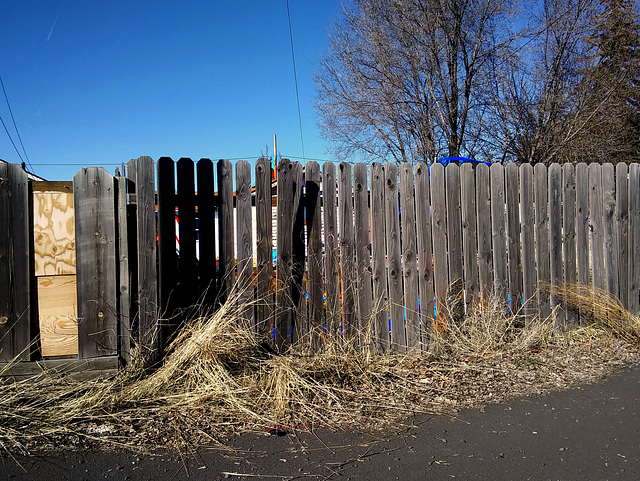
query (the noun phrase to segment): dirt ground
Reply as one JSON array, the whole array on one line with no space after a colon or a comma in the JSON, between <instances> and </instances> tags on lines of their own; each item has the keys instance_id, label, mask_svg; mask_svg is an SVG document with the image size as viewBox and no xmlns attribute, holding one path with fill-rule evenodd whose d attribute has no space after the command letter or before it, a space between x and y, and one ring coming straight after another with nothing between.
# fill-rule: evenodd
<instances>
[{"instance_id":1,"label":"dirt ground","mask_svg":"<svg viewBox=\"0 0 640 481\"><path fill-rule=\"evenodd\" d=\"M536 479L592 480L607 479L640 479L640 366L636 364L611 375L603 381L574 387L567 390L532 395L519 400L497 402L480 409L462 409L455 418L423 415L410 419L411 427L365 434L367 426L354 426L345 432L284 428L275 435L260 431L229 438L225 449L206 448L141 455L129 451L67 450L49 455L1 457L0 478L16 480L87 480L102 479L129 480L297 479L489 479L493 480Z\"/></svg>"}]
</instances>

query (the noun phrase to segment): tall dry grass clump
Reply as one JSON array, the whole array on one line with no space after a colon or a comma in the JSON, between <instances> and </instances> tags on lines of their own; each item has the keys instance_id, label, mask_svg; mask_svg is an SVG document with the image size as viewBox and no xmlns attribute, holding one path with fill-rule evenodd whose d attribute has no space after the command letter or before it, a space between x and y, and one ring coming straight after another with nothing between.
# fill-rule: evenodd
<instances>
[{"instance_id":1,"label":"tall dry grass clump","mask_svg":"<svg viewBox=\"0 0 640 481\"><path fill-rule=\"evenodd\" d=\"M302 339L322 338L320 349L310 353L309 344L302 341L280 354L270 347L270 340L258 337L253 330L238 320L238 312L250 306L238 306L241 296L235 294L215 312L188 320L169 347L161 365L151 371L138 361L110 379L81 381L57 372L44 372L35 378L0 383L0 446L10 450L27 450L38 444L62 436L78 436L125 444L136 443L129 433L144 429L156 420L158 435L147 442L165 439L167 426L184 425L178 439L202 434L207 440L230 430L259 430L282 426L308 425L341 428L358 426L373 427L400 422L412 413L450 413L454 406L468 406L493 400L497 391L513 397L514 385L496 386L498 377L513 379L513 369L519 369L517 361L508 364L503 360L522 358L544 349L554 338L551 320L535 320L525 325L519 316L511 316L500 302L477 305L456 322L450 321L445 332L433 334L424 351L407 354L375 351L371 340L374 333L368 328L348 339L341 336L307 336ZM611 300L588 298L587 291L574 289L553 292L556 297L581 310L587 309L626 339L638 339L638 321ZM94 426L107 423L113 436L96 435Z\"/></svg>"},{"instance_id":2,"label":"tall dry grass clump","mask_svg":"<svg viewBox=\"0 0 640 481\"><path fill-rule=\"evenodd\" d=\"M640 318L630 313L617 297L607 291L590 286L578 284L567 284L557 285L545 284L542 288L568 309L579 312L582 319L591 326L612 332L615 336L633 344L640 344Z\"/></svg>"},{"instance_id":3,"label":"tall dry grass clump","mask_svg":"<svg viewBox=\"0 0 640 481\"><path fill-rule=\"evenodd\" d=\"M492 357L512 353L523 353L539 347L548 342L553 334L553 322L549 319L536 319L525 325L524 318L519 311L510 315L507 305L495 298L480 305L473 306L459 322L450 322L445 330L441 333L435 332L431 351L438 356L445 355L455 359Z\"/></svg>"}]
</instances>

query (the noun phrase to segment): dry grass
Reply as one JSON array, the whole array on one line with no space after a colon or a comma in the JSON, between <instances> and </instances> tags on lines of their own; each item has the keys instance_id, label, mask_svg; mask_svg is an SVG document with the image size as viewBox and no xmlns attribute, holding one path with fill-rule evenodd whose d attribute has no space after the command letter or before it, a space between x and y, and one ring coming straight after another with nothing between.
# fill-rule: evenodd
<instances>
[{"instance_id":1,"label":"dry grass","mask_svg":"<svg viewBox=\"0 0 640 481\"><path fill-rule=\"evenodd\" d=\"M579 284L571 284L555 285L545 284L542 288L551 295L559 302L567 308L579 313L589 325L609 331L618 337L634 344L640 343L640 318L626 310L618 298L607 291Z\"/></svg>"},{"instance_id":2,"label":"dry grass","mask_svg":"<svg viewBox=\"0 0 640 481\"><path fill-rule=\"evenodd\" d=\"M267 342L236 322L238 297L233 297L213 315L194 318L174 341L161 368L147 374L141 365L132 365L112 379L81 382L54 372L41 373L38 378L0 384L0 443L6 450L27 452L52 447L86 446L86 442L151 449L160 445L211 443L224 439L229 433L287 426L329 427L336 429L368 429L405 422L412 414L429 413L453 414L460 409L592 380L619 366L639 360L637 352L627 342L639 343L638 320L624 311L595 311L595 305L602 305L602 299L586 304L586 297L576 308L590 308L595 320L606 314L607 331L596 321L588 328L555 334L548 319L520 325L519 316L509 317L498 304L476 309L444 333L434 336L427 353L404 355L374 352L339 339L326 339L322 352L311 355L305 345L294 346L282 356L267 348ZM570 306L572 301L568 290L562 299ZM372 333L366 332L354 338L367 339ZM623 340L610 336L611 331Z\"/></svg>"}]
</instances>

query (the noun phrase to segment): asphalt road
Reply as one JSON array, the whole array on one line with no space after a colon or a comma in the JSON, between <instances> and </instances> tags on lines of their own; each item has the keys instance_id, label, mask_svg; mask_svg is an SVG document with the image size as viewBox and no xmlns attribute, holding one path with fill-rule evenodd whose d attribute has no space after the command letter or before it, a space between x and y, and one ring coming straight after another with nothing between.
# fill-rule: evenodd
<instances>
[{"instance_id":1,"label":"asphalt road","mask_svg":"<svg viewBox=\"0 0 640 481\"><path fill-rule=\"evenodd\" d=\"M405 431L372 434L289 431L281 436L259 433L239 436L231 441L236 453L202 449L196 453L143 456L127 453L80 452L43 457L1 458L0 479L45 481L50 480L179 480L254 479L411 480L415 479L560 480L640 480L640 366L621 372L598 384L502 404L488 406L484 411L471 410L462 412L457 420L440 417L423 417L414 421L419 426Z\"/></svg>"}]
</instances>

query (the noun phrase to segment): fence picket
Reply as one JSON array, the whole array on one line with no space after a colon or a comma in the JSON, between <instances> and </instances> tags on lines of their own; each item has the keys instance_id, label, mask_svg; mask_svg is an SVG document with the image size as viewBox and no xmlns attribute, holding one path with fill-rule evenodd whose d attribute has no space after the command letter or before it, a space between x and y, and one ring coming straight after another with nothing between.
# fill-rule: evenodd
<instances>
[{"instance_id":1,"label":"fence picket","mask_svg":"<svg viewBox=\"0 0 640 481\"><path fill-rule=\"evenodd\" d=\"M577 278L576 250L576 179L574 166L570 163L563 165L563 247L564 269L564 282L568 284L572 284L576 282ZM577 319L576 312L571 310L566 310L566 319L568 323L576 324Z\"/></svg>"},{"instance_id":2,"label":"fence picket","mask_svg":"<svg viewBox=\"0 0 640 481\"><path fill-rule=\"evenodd\" d=\"M341 323L338 272L338 255L337 240L338 236L337 227L336 194L337 185L336 182L336 172L335 165L330 162L324 162L322 170L324 221L325 268L326 312L326 326L328 335L334 337L339 335Z\"/></svg>"},{"instance_id":3,"label":"fence picket","mask_svg":"<svg viewBox=\"0 0 640 481\"><path fill-rule=\"evenodd\" d=\"M420 301L421 341L421 348L423 352L427 350L433 334L434 310L433 250L431 224L431 211L429 173L427 166L423 163L418 163L414 169L416 206L417 241L418 257L418 270Z\"/></svg>"},{"instance_id":4,"label":"fence picket","mask_svg":"<svg viewBox=\"0 0 640 481\"><path fill-rule=\"evenodd\" d=\"M634 163L629 166L629 233L629 279L628 284L629 292L628 309L632 314L637 315L640 313L640 212L640 164Z\"/></svg>"},{"instance_id":5,"label":"fence picket","mask_svg":"<svg viewBox=\"0 0 640 481\"><path fill-rule=\"evenodd\" d=\"M157 162L158 202L158 290L159 315L163 320L160 324L159 342L162 346L166 345L169 335L172 330L168 320L175 318L178 298L177 288L178 282L178 264L176 248L176 225L175 221L176 205L175 175L174 171L175 167L173 160L167 157L162 157Z\"/></svg>"},{"instance_id":6,"label":"fence picket","mask_svg":"<svg viewBox=\"0 0 640 481\"><path fill-rule=\"evenodd\" d=\"M445 192L445 178L444 165L437 163L431 166L430 176L430 180L432 207L432 231L434 262L435 304L436 318L434 328L439 333L446 331L448 324L448 319L446 299L447 291L449 284L449 273L447 259L447 242L446 219Z\"/></svg>"},{"instance_id":7,"label":"fence picket","mask_svg":"<svg viewBox=\"0 0 640 481\"><path fill-rule=\"evenodd\" d=\"M453 319L457 321L462 319L464 315L464 289L463 266L462 236L461 194L460 193L460 173L459 168L456 164L452 163L445 168L446 207L447 211L447 237L449 272L449 309Z\"/></svg>"},{"instance_id":8,"label":"fence picket","mask_svg":"<svg viewBox=\"0 0 640 481\"><path fill-rule=\"evenodd\" d=\"M357 287L357 319L363 335L371 328L372 305L372 278L370 245L369 220L369 192L367 178L367 170L365 164L359 163L354 165L353 171L354 181L353 189L354 209L355 243Z\"/></svg>"},{"instance_id":9,"label":"fence picket","mask_svg":"<svg viewBox=\"0 0 640 481\"><path fill-rule=\"evenodd\" d=\"M230 294L235 283L235 265L234 240L233 209L233 188L232 165L229 160L221 159L217 163L218 203L218 232L219 260L218 264L219 286L219 298L221 303L225 302Z\"/></svg>"},{"instance_id":10,"label":"fence picket","mask_svg":"<svg viewBox=\"0 0 640 481\"><path fill-rule=\"evenodd\" d=\"M603 220L602 174L602 170L599 164L593 163L589 165L589 195L590 219L589 224L591 235L591 264L593 284L595 288L602 289L606 289L604 266L604 243Z\"/></svg>"},{"instance_id":11,"label":"fence picket","mask_svg":"<svg viewBox=\"0 0 640 481\"><path fill-rule=\"evenodd\" d=\"M312 349L316 351L320 348L324 327L323 290L322 255L322 240L321 195L321 177L319 164L314 161L308 161L305 166L306 212L307 216L308 254L308 270L309 304L308 314L310 327L309 335Z\"/></svg>"},{"instance_id":12,"label":"fence picket","mask_svg":"<svg viewBox=\"0 0 640 481\"><path fill-rule=\"evenodd\" d=\"M130 247L129 243L128 226L129 222L127 204L127 186L128 182L127 178L118 175L115 180L116 186L116 200L117 204L116 213L118 244L117 248L118 262L118 296L119 300L118 307L118 317L119 321L118 332L118 351L122 359L128 364L131 360L131 355L132 339L131 335L132 329L131 296L131 280L129 251Z\"/></svg>"},{"instance_id":13,"label":"fence picket","mask_svg":"<svg viewBox=\"0 0 640 481\"><path fill-rule=\"evenodd\" d=\"M272 172L270 160L264 157L257 160L255 167L256 191L256 238L257 281L256 330L260 335L272 338L273 320L273 279L272 242Z\"/></svg>"},{"instance_id":14,"label":"fence picket","mask_svg":"<svg viewBox=\"0 0 640 481\"><path fill-rule=\"evenodd\" d=\"M619 297L619 289L618 254L617 250L618 243L617 236L618 232L615 223L615 208L616 204L615 179L615 173L614 166L610 163L604 163L602 167L603 205L604 250L605 258L605 282L607 290L616 297Z\"/></svg>"},{"instance_id":15,"label":"fence picket","mask_svg":"<svg viewBox=\"0 0 640 481\"><path fill-rule=\"evenodd\" d=\"M548 186L547 169L544 164L539 163L534 166L534 192L536 228L535 232L536 252L536 261L538 284L538 302L540 319L545 320L551 315L550 297L540 285L549 283L551 278L550 267L550 260L548 202Z\"/></svg>"},{"instance_id":16,"label":"fence picket","mask_svg":"<svg viewBox=\"0 0 640 481\"><path fill-rule=\"evenodd\" d=\"M236 229L237 263L238 309L239 321L249 328L254 321L253 286L252 287L253 265L252 208L251 179L251 168L249 163L243 159L236 163Z\"/></svg>"},{"instance_id":17,"label":"fence picket","mask_svg":"<svg viewBox=\"0 0 640 481\"><path fill-rule=\"evenodd\" d=\"M628 306L629 296L629 266L628 221L629 215L628 166L625 162L616 164L616 194L615 221L617 232L617 243L616 250L618 254L619 290L620 295L619 298L624 306Z\"/></svg>"},{"instance_id":18,"label":"fence picket","mask_svg":"<svg viewBox=\"0 0 640 481\"><path fill-rule=\"evenodd\" d=\"M490 170L486 164L479 164L476 169L476 197L477 219L478 251L478 271L480 296L482 304L486 304L491 297L493 290L493 271L492 248L491 209Z\"/></svg>"},{"instance_id":19,"label":"fence picket","mask_svg":"<svg viewBox=\"0 0 640 481\"><path fill-rule=\"evenodd\" d=\"M116 354L118 345L117 338L117 300L116 245L117 241L115 221L115 179L103 169L94 167L80 170L74 178L75 229L77 254L76 265L78 304L78 329L79 357L83 359ZM151 347L150 339L145 337L143 347ZM144 300L140 299L140 311L145 312ZM96 266L101 274L96 275ZM139 329L146 327L141 324Z\"/></svg>"},{"instance_id":20,"label":"fence picket","mask_svg":"<svg viewBox=\"0 0 640 481\"><path fill-rule=\"evenodd\" d=\"M297 161L292 164L293 208L293 218L291 224L291 230L292 242L291 246L292 272L291 296L294 308L292 312L292 342L299 342L304 332L308 332L308 328L306 302L306 287L304 283L305 262L306 252L304 225L305 220L304 209L304 198L303 194L304 182L304 177L302 165Z\"/></svg>"},{"instance_id":21,"label":"fence picket","mask_svg":"<svg viewBox=\"0 0 640 481\"><path fill-rule=\"evenodd\" d=\"M558 164L552 164L548 170L549 221L550 249L550 274L551 284L554 286L562 285L564 281L563 266L562 224L563 219L562 212L562 167ZM563 326L566 321L566 309L551 295L551 306L555 313L555 326Z\"/></svg>"},{"instance_id":22,"label":"fence picket","mask_svg":"<svg viewBox=\"0 0 640 481\"><path fill-rule=\"evenodd\" d=\"M494 279L494 290L496 298L503 306L508 306L508 283L507 266L506 237L506 221L504 171L503 166L499 164L494 164L490 167L491 181L491 217L492 227Z\"/></svg>"},{"instance_id":23,"label":"fence picket","mask_svg":"<svg viewBox=\"0 0 640 481\"><path fill-rule=\"evenodd\" d=\"M32 329L32 323L38 323L37 315L32 318L30 310L31 298L30 280L33 269L30 265L30 251L28 179L25 171L16 164L0 163L0 278L2 282L0 291L0 361L10 361L16 358L20 360L29 360L31 354L27 348L36 329Z\"/></svg>"},{"instance_id":24,"label":"fence picket","mask_svg":"<svg viewBox=\"0 0 640 481\"><path fill-rule=\"evenodd\" d=\"M371 214L370 212L372 239L372 270L373 304L375 322L376 346L384 352L390 348L389 332L389 322L387 280L386 267L385 228L384 192L385 188L385 181L384 168L381 164L375 163L370 166L371 190Z\"/></svg>"},{"instance_id":25,"label":"fence picket","mask_svg":"<svg viewBox=\"0 0 640 481\"><path fill-rule=\"evenodd\" d=\"M505 172L506 195L507 234L508 250L508 270L510 301L510 309L513 314L522 314L522 269L521 258L520 211L519 206L520 202L519 193L519 170L517 166L511 163L506 165Z\"/></svg>"},{"instance_id":26,"label":"fence picket","mask_svg":"<svg viewBox=\"0 0 640 481\"><path fill-rule=\"evenodd\" d=\"M586 163L578 163L575 170L576 176L576 247L577 283L584 285L590 285L589 248L589 232L588 228L589 216L589 196L588 167ZM581 324L585 322L584 313L580 313L581 320Z\"/></svg>"},{"instance_id":27,"label":"fence picket","mask_svg":"<svg viewBox=\"0 0 640 481\"><path fill-rule=\"evenodd\" d=\"M521 230L522 260L524 313L526 324L534 320L538 316L536 295L537 279L535 264L535 219L534 200L533 177L533 167L529 164L522 164L520 167L520 208Z\"/></svg>"},{"instance_id":28,"label":"fence picket","mask_svg":"<svg viewBox=\"0 0 640 481\"><path fill-rule=\"evenodd\" d=\"M198 299L198 285L196 249L195 214L195 195L194 162L188 158L180 158L176 165L178 195L177 200L179 224L179 255L178 264L179 284L178 293L182 309L190 310L194 307Z\"/></svg>"},{"instance_id":29,"label":"fence picket","mask_svg":"<svg viewBox=\"0 0 640 481\"><path fill-rule=\"evenodd\" d=\"M340 273L342 300L342 312L343 334L347 339L351 339L357 328L355 317L355 287L357 283L354 261L354 238L353 215L353 192L351 170L351 164L341 162L338 166L338 205Z\"/></svg>"},{"instance_id":30,"label":"fence picket","mask_svg":"<svg viewBox=\"0 0 640 481\"><path fill-rule=\"evenodd\" d=\"M290 343L294 305L291 293L293 280L292 229L294 214L294 175L292 163L287 159L282 159L277 166L277 251L276 270L276 304L277 310L275 318L275 339L277 347L282 350Z\"/></svg>"},{"instance_id":31,"label":"fence picket","mask_svg":"<svg viewBox=\"0 0 640 481\"><path fill-rule=\"evenodd\" d=\"M462 225L464 280L466 312L468 312L475 307L478 301L478 262L476 208L475 173L471 164L467 163L460 168L461 176Z\"/></svg>"},{"instance_id":32,"label":"fence picket","mask_svg":"<svg viewBox=\"0 0 640 481\"><path fill-rule=\"evenodd\" d=\"M135 186L136 208L136 216L137 262L138 335L140 344L151 356L159 355L159 349L163 347L159 345L158 319L158 301L156 255L155 184L155 168L153 160L147 156L143 156L128 163L127 174L130 180L133 180ZM113 203L103 208L113 210ZM108 180L110 189L112 179ZM76 218L76 227L78 224L78 218ZM108 181L105 176L104 181Z\"/></svg>"},{"instance_id":33,"label":"fence picket","mask_svg":"<svg viewBox=\"0 0 640 481\"><path fill-rule=\"evenodd\" d=\"M398 190L398 172L396 164L388 163L385 166L385 224L388 268L387 273L387 279L389 292L390 312L390 324L391 344L392 348L401 353L406 352L407 341L404 323L402 278L401 253L401 243L399 221Z\"/></svg>"},{"instance_id":34,"label":"fence picket","mask_svg":"<svg viewBox=\"0 0 640 481\"><path fill-rule=\"evenodd\" d=\"M420 334L418 292L417 254L416 237L416 218L415 211L413 170L407 162L400 165L400 194L402 225L401 234L401 240L404 289L404 301L407 350L420 351Z\"/></svg>"},{"instance_id":35,"label":"fence picket","mask_svg":"<svg viewBox=\"0 0 640 481\"><path fill-rule=\"evenodd\" d=\"M199 259L200 289L204 306L210 308L214 306L217 296L216 238L215 221L215 198L214 169L213 162L209 159L203 158L196 163L197 183L197 197L199 228Z\"/></svg>"}]
</instances>

